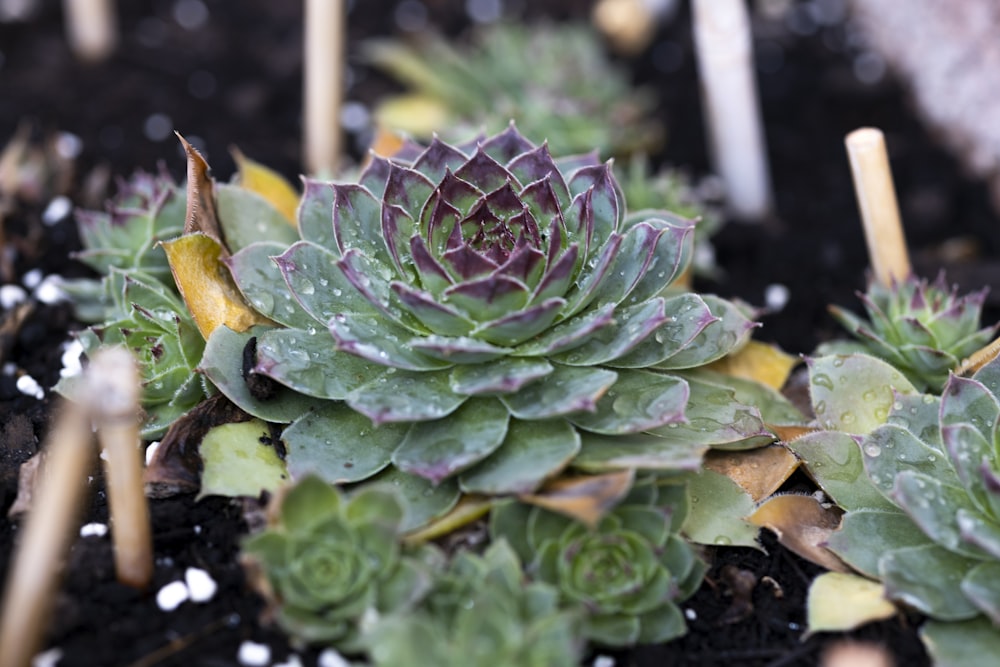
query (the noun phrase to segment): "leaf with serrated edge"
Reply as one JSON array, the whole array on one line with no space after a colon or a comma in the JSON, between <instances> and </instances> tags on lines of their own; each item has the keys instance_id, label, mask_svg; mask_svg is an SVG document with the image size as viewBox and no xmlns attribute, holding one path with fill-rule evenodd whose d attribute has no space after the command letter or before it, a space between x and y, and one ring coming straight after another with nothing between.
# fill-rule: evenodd
<instances>
[{"instance_id":1,"label":"leaf with serrated edge","mask_svg":"<svg viewBox=\"0 0 1000 667\"><path fill-rule=\"evenodd\" d=\"M444 419L414 424L392 457L394 465L405 472L418 475L436 483L484 459L502 445L507 429L509 414L502 404L491 398L472 398Z\"/></svg>"},{"instance_id":2,"label":"leaf with serrated edge","mask_svg":"<svg viewBox=\"0 0 1000 667\"><path fill-rule=\"evenodd\" d=\"M320 409L303 414L284 430L282 435L288 454L288 469L296 479L313 473L331 484L350 483L370 478L390 464L391 456L409 429L409 424L383 424L374 428L369 419L340 402L326 402Z\"/></svg>"},{"instance_id":3,"label":"leaf with serrated edge","mask_svg":"<svg viewBox=\"0 0 1000 667\"><path fill-rule=\"evenodd\" d=\"M570 462L580 449L580 437L576 430L563 420L524 421L513 419L509 422L506 438L501 448L479 463L462 473L459 484L466 493L481 493L493 495L529 493L537 489L540 484L560 471Z\"/></svg>"}]
</instances>

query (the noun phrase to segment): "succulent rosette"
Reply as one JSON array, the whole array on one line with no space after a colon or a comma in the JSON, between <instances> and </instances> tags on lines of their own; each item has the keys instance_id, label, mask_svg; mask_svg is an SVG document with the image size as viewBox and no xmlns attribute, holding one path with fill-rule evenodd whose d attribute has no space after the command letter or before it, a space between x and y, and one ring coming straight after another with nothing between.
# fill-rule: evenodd
<instances>
[{"instance_id":1,"label":"succulent rosette","mask_svg":"<svg viewBox=\"0 0 1000 667\"><path fill-rule=\"evenodd\" d=\"M859 295L868 316L867 320L841 308L831 307L832 315L860 341L862 350L887 361L904 373L917 388L939 392L947 380L949 372L954 369L966 358L987 344L997 331L997 326L980 328L981 312L987 289L959 297L956 287L949 288L942 272L933 283L912 276L894 285L886 286L874 280L870 282L867 292ZM846 346L826 348L830 350L847 351Z\"/></svg>"},{"instance_id":2,"label":"succulent rosette","mask_svg":"<svg viewBox=\"0 0 1000 667\"><path fill-rule=\"evenodd\" d=\"M429 589L432 580L431 567L418 557L402 553L398 539L404 508L396 494L370 486L347 499L341 492L315 477L306 477L286 492L269 528L244 541L242 552L250 567L256 587L263 592L273 605L277 622L286 632L307 642L319 642L356 651L364 617L391 611L402 612L418 602Z\"/></svg>"},{"instance_id":3,"label":"succulent rosette","mask_svg":"<svg viewBox=\"0 0 1000 667\"><path fill-rule=\"evenodd\" d=\"M735 402L729 389L682 377L678 372L716 360L743 343L753 325L738 307L719 298L669 290L689 260L694 222L663 212L628 216L610 167L590 155L554 160L545 147L530 143L512 127L498 135L457 147L435 139L427 148L408 147L391 159L374 158L354 185L307 182L297 221L302 240L287 248L267 241L248 245L228 260L234 279L249 303L283 327L236 333L221 327L210 338L202 368L217 386L250 413L274 421L294 421L284 432L292 474L315 471L334 483L363 480L390 466L437 484L456 477L467 492L504 493L529 491L573 461L589 469L649 467L671 469L696 467L709 443L734 446L768 436L756 411ZM312 409L286 406L282 396L262 401L248 393L239 370L251 338L257 349L248 372L269 377L299 397L310 397Z\"/></svg>"},{"instance_id":4,"label":"succulent rosette","mask_svg":"<svg viewBox=\"0 0 1000 667\"><path fill-rule=\"evenodd\" d=\"M578 633L579 615L577 608L561 604L558 590L546 583L525 581L518 557L504 541L494 542L481 556L467 551L458 553L447 568L437 574L433 588L416 611L390 614L376 622L363 639L373 665L389 667L432 665L443 667L463 667L467 665L495 665L499 667L570 667L580 664L583 645Z\"/></svg>"},{"instance_id":5,"label":"succulent rosette","mask_svg":"<svg viewBox=\"0 0 1000 667\"><path fill-rule=\"evenodd\" d=\"M590 641L612 646L665 642L684 634L687 626L678 604L692 595L701 583L706 567L679 532L687 514L687 497L684 485L661 486L647 479L633 489L629 497L592 527L554 512L509 501L498 506L490 517L491 536L508 539L524 560L530 575L557 587L566 602L580 605L585 611L583 633Z\"/></svg>"}]
</instances>

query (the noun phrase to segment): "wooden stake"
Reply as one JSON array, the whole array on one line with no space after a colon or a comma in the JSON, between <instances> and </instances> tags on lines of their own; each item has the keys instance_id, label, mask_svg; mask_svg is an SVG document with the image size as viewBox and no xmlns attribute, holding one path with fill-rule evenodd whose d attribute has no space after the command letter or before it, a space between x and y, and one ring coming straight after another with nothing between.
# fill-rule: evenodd
<instances>
[{"instance_id":1,"label":"wooden stake","mask_svg":"<svg viewBox=\"0 0 1000 667\"><path fill-rule=\"evenodd\" d=\"M886 286L905 280L912 272L901 222L883 133L875 128L860 128L848 134L845 140L871 263L876 280Z\"/></svg>"},{"instance_id":2,"label":"wooden stake","mask_svg":"<svg viewBox=\"0 0 1000 667\"><path fill-rule=\"evenodd\" d=\"M693 0L694 34L706 120L715 170L724 182L729 213L736 219L751 221L766 218L772 211L771 182L753 70L751 31L744 0Z\"/></svg>"},{"instance_id":3,"label":"wooden stake","mask_svg":"<svg viewBox=\"0 0 1000 667\"><path fill-rule=\"evenodd\" d=\"M121 583L142 589L150 583L153 571L153 561L150 516L143 483L143 463L140 450L139 415L140 379L133 356L125 348L115 347L101 350L93 356L88 373L88 391L105 461L104 467L112 527L112 536L117 577Z\"/></svg>"},{"instance_id":4,"label":"wooden stake","mask_svg":"<svg viewBox=\"0 0 1000 667\"><path fill-rule=\"evenodd\" d=\"M67 36L71 49L82 61L99 62L109 57L116 47L118 39L116 14L114 0L64 0L63 4Z\"/></svg>"},{"instance_id":5,"label":"wooden stake","mask_svg":"<svg viewBox=\"0 0 1000 667\"><path fill-rule=\"evenodd\" d=\"M75 521L94 454L89 420L82 406L66 401L44 449L43 469L31 511L27 515L14 561L8 575L0 622L0 667L26 667L40 647L59 582L61 566L75 533Z\"/></svg>"},{"instance_id":6,"label":"wooden stake","mask_svg":"<svg viewBox=\"0 0 1000 667\"><path fill-rule=\"evenodd\" d=\"M342 104L345 42L345 12L343 0L306 0L304 16L305 51L304 56L304 157L306 170L310 175L329 176L334 174L340 158L341 149L340 108Z\"/></svg>"}]
</instances>

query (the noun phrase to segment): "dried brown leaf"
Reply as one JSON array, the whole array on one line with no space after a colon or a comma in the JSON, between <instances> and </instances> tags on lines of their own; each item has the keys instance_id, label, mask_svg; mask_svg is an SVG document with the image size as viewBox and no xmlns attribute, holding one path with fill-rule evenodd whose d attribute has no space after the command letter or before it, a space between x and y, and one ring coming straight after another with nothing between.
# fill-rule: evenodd
<instances>
[{"instance_id":1,"label":"dried brown leaf","mask_svg":"<svg viewBox=\"0 0 1000 667\"><path fill-rule=\"evenodd\" d=\"M756 449L743 451L724 451L714 450L707 453L704 462L704 466L730 478L749 493L754 502L758 502L774 493L798 467L799 461L795 455L782 445L772 445Z\"/></svg>"},{"instance_id":2,"label":"dried brown leaf","mask_svg":"<svg viewBox=\"0 0 1000 667\"><path fill-rule=\"evenodd\" d=\"M833 508L826 508L815 498L811 496L790 494L775 496L764 502L747 520L757 526L767 528L776 534L781 544L805 559L837 572L852 572L851 568L825 547L826 540L840 527L841 513Z\"/></svg>"},{"instance_id":3,"label":"dried brown leaf","mask_svg":"<svg viewBox=\"0 0 1000 667\"><path fill-rule=\"evenodd\" d=\"M624 470L598 475L556 478L544 485L537 493L521 495L520 500L573 518L594 527L605 514L613 508L630 490L634 477L634 470Z\"/></svg>"}]
</instances>

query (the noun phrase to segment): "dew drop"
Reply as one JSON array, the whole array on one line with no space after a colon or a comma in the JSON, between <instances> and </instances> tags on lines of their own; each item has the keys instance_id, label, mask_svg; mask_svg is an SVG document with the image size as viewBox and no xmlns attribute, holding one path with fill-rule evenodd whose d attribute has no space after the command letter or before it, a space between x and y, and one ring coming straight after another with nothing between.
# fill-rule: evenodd
<instances>
[{"instance_id":1,"label":"dew drop","mask_svg":"<svg viewBox=\"0 0 1000 667\"><path fill-rule=\"evenodd\" d=\"M732 540L727 536L723 535L719 535L714 539L714 543L718 545L732 545Z\"/></svg>"},{"instance_id":2,"label":"dew drop","mask_svg":"<svg viewBox=\"0 0 1000 667\"><path fill-rule=\"evenodd\" d=\"M867 456L872 457L878 457L882 452L881 448L878 444L872 443L867 443L864 447L864 451Z\"/></svg>"},{"instance_id":3,"label":"dew drop","mask_svg":"<svg viewBox=\"0 0 1000 667\"><path fill-rule=\"evenodd\" d=\"M849 425L855 423L856 419L855 415L849 411L843 413L840 418L842 423Z\"/></svg>"},{"instance_id":4,"label":"dew drop","mask_svg":"<svg viewBox=\"0 0 1000 667\"><path fill-rule=\"evenodd\" d=\"M821 373L817 373L812 379L813 383L817 385L825 388L830 390L834 390L834 383L828 375Z\"/></svg>"}]
</instances>

